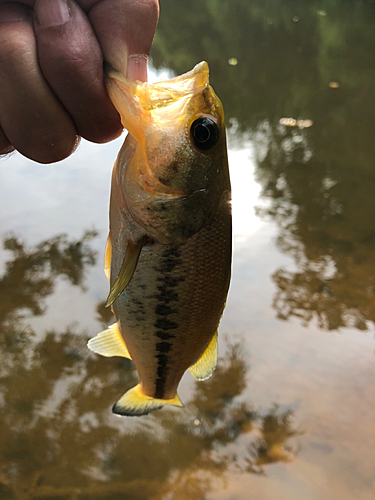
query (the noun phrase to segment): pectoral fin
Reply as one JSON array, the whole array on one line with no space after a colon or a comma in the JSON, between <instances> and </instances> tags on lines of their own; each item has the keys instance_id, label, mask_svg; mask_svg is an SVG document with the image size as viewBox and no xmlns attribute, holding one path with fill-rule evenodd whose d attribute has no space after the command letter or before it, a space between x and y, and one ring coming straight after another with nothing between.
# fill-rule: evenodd
<instances>
[{"instance_id":1,"label":"pectoral fin","mask_svg":"<svg viewBox=\"0 0 375 500\"><path fill-rule=\"evenodd\" d=\"M110 292L107 299L106 307L110 307L130 282L134 273L138 262L139 256L143 246L143 241L135 243L129 241L126 250L125 255L120 271L116 280L111 288Z\"/></svg>"},{"instance_id":2,"label":"pectoral fin","mask_svg":"<svg viewBox=\"0 0 375 500\"><path fill-rule=\"evenodd\" d=\"M215 369L217 363L218 351L217 336L217 332L216 332L203 354L196 363L189 367L189 370L192 374L197 380L204 380L210 377Z\"/></svg>"},{"instance_id":3,"label":"pectoral fin","mask_svg":"<svg viewBox=\"0 0 375 500\"><path fill-rule=\"evenodd\" d=\"M115 404L112 409L113 413L124 416L139 416L146 415L151 412L161 408L166 404L181 407L183 406L177 394L173 399L158 399L145 395L142 390L139 384L126 392Z\"/></svg>"},{"instance_id":4,"label":"pectoral fin","mask_svg":"<svg viewBox=\"0 0 375 500\"><path fill-rule=\"evenodd\" d=\"M119 331L116 323L105 330L96 335L96 336L88 341L88 345L89 349L96 353L106 357L118 356L125 357L131 359L129 352L125 343Z\"/></svg>"},{"instance_id":5,"label":"pectoral fin","mask_svg":"<svg viewBox=\"0 0 375 500\"><path fill-rule=\"evenodd\" d=\"M110 279L110 275L111 255L111 245L110 234L108 234L105 247L104 264L104 272L109 282Z\"/></svg>"}]
</instances>

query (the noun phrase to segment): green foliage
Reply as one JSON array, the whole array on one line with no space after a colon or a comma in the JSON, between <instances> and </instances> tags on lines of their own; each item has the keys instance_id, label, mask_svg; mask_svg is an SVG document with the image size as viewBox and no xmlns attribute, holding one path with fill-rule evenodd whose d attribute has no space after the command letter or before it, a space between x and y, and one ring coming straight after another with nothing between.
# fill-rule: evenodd
<instances>
[{"instance_id":1,"label":"green foliage","mask_svg":"<svg viewBox=\"0 0 375 500\"><path fill-rule=\"evenodd\" d=\"M172 0L161 0L161 15L152 52L152 61L157 68L167 67L178 73L186 72L201 60L207 60L210 67L212 84L224 104L227 119L236 118L242 130L254 131L262 119L276 124L281 117L310 118L316 121L322 112L330 114L330 110L327 106L327 93L332 94L328 86L331 80L337 81L351 88L363 88L364 84L374 81L374 62L375 34L373 29L375 18L374 6L370 3L349 1L322 1L302 2L295 0L236 0L176 2ZM239 61L236 66L229 65L228 60L234 57ZM340 105L340 101L332 100L328 106L335 108Z\"/></svg>"}]
</instances>

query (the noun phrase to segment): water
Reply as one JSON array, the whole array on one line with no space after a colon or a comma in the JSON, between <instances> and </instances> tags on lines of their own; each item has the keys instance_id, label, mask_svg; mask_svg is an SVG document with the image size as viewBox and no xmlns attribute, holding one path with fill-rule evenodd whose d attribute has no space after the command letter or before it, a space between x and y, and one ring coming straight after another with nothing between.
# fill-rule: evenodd
<instances>
[{"instance_id":1,"label":"water","mask_svg":"<svg viewBox=\"0 0 375 500\"><path fill-rule=\"evenodd\" d=\"M101 266L108 223L108 201L112 164L123 139L101 146L83 143L72 158L55 165L39 165L16 155L0 162L0 232L3 244L0 253L0 341L1 345L0 386L0 499L116 500L121 499L173 500L312 499L373 500L375 487L375 366L374 362L375 280L375 182L374 3L331 0L311 2L240 0L185 3L161 0L161 19L153 51L153 67L175 73L186 71L204 58L210 64L212 84L224 103L227 118L233 191L234 242L233 275L227 306L220 327L220 363L213 377L199 384L187 373L179 388L184 410L169 408L139 419L121 419L110 414L111 405L138 380L129 360L105 359L87 352L86 341L112 320L103 304L109 289Z\"/></svg>"}]
</instances>

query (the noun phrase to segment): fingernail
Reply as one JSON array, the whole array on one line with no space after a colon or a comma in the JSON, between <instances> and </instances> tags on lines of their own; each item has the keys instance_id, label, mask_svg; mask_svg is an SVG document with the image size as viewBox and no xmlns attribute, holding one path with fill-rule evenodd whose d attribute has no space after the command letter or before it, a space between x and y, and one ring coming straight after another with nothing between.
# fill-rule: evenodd
<instances>
[{"instance_id":1,"label":"fingernail","mask_svg":"<svg viewBox=\"0 0 375 500\"><path fill-rule=\"evenodd\" d=\"M30 10L25 6L16 5L16 4L11 5L7 5L1 6L0 11L0 23L21 22L30 21Z\"/></svg>"},{"instance_id":2,"label":"fingernail","mask_svg":"<svg viewBox=\"0 0 375 500\"><path fill-rule=\"evenodd\" d=\"M128 57L127 76L129 80L134 82L138 80L143 82L147 81L147 67L148 57L143 54L133 54Z\"/></svg>"},{"instance_id":3,"label":"fingernail","mask_svg":"<svg viewBox=\"0 0 375 500\"><path fill-rule=\"evenodd\" d=\"M45 27L53 26L57 25L61 25L67 22L70 18L70 9L67 0L38 0L34 8L34 14L39 25Z\"/></svg>"}]
</instances>

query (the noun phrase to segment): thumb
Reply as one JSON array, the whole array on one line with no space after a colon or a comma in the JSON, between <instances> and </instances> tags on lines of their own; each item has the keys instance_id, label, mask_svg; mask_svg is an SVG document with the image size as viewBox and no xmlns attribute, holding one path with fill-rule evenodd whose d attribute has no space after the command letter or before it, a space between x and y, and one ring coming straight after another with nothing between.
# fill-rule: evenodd
<instances>
[{"instance_id":1,"label":"thumb","mask_svg":"<svg viewBox=\"0 0 375 500\"><path fill-rule=\"evenodd\" d=\"M158 0L102 0L92 6L88 14L94 30L101 46L105 60L132 81L138 80L147 81L147 61L151 48L157 24L159 12Z\"/></svg>"}]
</instances>

